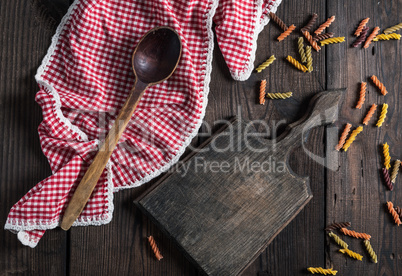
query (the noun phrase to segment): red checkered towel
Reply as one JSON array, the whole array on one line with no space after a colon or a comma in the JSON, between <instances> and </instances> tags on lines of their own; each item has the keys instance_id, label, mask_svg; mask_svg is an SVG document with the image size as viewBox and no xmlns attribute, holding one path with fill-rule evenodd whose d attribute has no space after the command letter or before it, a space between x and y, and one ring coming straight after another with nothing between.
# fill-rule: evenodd
<instances>
[{"instance_id":1,"label":"red checkered towel","mask_svg":"<svg viewBox=\"0 0 402 276\"><path fill-rule=\"evenodd\" d=\"M96 152L99 144L106 135L134 83L134 77L131 65L131 55L140 38L150 29L157 26L170 26L178 32L182 40L183 48L182 58L173 76L166 81L148 89L145 93L111 157L88 203L80 216L73 225L99 225L108 223L112 219L113 207L113 192L139 186L164 172L177 161L200 127L207 103L211 70L213 43L213 22L218 43L232 75L235 80L246 80L250 75L253 67L257 36L269 20L268 12L275 12L281 0L152 0L147 1L125 0L77 0L70 8L57 30L47 54L36 75L40 90L35 97L43 111L43 121L38 128L42 149L49 161L53 174L39 183L11 208L5 228L17 233L21 243L35 247L46 230L57 227L68 202Z\"/></svg>"}]
</instances>

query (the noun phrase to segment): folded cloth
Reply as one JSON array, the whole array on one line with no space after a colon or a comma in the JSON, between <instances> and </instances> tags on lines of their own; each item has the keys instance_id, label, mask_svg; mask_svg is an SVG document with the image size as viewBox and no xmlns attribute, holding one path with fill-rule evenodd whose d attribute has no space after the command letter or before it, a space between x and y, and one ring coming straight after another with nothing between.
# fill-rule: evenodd
<instances>
[{"instance_id":1,"label":"folded cloth","mask_svg":"<svg viewBox=\"0 0 402 276\"><path fill-rule=\"evenodd\" d=\"M140 38L150 29L157 26L170 26L178 32L182 40L183 48L181 61L172 77L146 91L110 159L95 189L82 213L72 226L106 224L112 219L113 207L113 192L139 186L164 172L177 161L200 127L205 111L212 67L213 33L212 26L214 22L217 41L232 75L235 80L246 80L253 69L257 35L269 21L268 12L275 12L281 0L206 0L202 1L186 0L77 0L72 5L57 29L47 54L38 70L36 77L40 90L35 97L43 112L43 120L38 129L42 149L50 164L53 175L40 182L12 207L4 228L15 232L23 244L35 247L46 230L57 227L68 202L94 156L100 143L111 126L134 83L134 77L131 65L131 55Z\"/></svg>"}]
</instances>

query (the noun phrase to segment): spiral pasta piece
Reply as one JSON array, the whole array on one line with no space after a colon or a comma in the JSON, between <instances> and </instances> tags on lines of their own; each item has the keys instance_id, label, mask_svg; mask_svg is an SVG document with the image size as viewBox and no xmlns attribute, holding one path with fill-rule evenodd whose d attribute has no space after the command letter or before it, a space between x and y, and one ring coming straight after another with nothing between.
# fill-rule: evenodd
<instances>
[{"instance_id":1,"label":"spiral pasta piece","mask_svg":"<svg viewBox=\"0 0 402 276\"><path fill-rule=\"evenodd\" d=\"M374 39L373 37L373 41L386 40L394 39L395 40L399 40L401 39L401 35L400 34L392 33L390 34L381 34L377 35Z\"/></svg>"},{"instance_id":2,"label":"spiral pasta piece","mask_svg":"<svg viewBox=\"0 0 402 276\"><path fill-rule=\"evenodd\" d=\"M352 125L349 123L347 123L342 133L338 143L336 147L334 148L338 151L342 148L345 143L347 136L350 131Z\"/></svg>"},{"instance_id":3,"label":"spiral pasta piece","mask_svg":"<svg viewBox=\"0 0 402 276\"><path fill-rule=\"evenodd\" d=\"M302 34L305 31L309 32L311 28L315 23L318 17L318 16L315 12L312 16L312 17L309 21L306 26L304 26L301 30Z\"/></svg>"},{"instance_id":4,"label":"spiral pasta piece","mask_svg":"<svg viewBox=\"0 0 402 276\"><path fill-rule=\"evenodd\" d=\"M386 168L382 168L381 170L382 172L385 183L385 184L390 191L394 190L393 189L393 185L390 179L389 173L387 169Z\"/></svg>"},{"instance_id":5,"label":"spiral pasta piece","mask_svg":"<svg viewBox=\"0 0 402 276\"><path fill-rule=\"evenodd\" d=\"M306 65L308 72L312 72L313 70L312 62L314 61L312 59L311 46L306 46L306 51L307 67Z\"/></svg>"},{"instance_id":6,"label":"spiral pasta piece","mask_svg":"<svg viewBox=\"0 0 402 276\"><path fill-rule=\"evenodd\" d=\"M286 99L292 97L292 92L287 92L285 93L266 93L266 97L272 99Z\"/></svg>"},{"instance_id":7,"label":"spiral pasta piece","mask_svg":"<svg viewBox=\"0 0 402 276\"><path fill-rule=\"evenodd\" d=\"M362 20L359 25L354 34L355 36L359 36L363 30L370 19L371 18L366 18Z\"/></svg>"},{"instance_id":8,"label":"spiral pasta piece","mask_svg":"<svg viewBox=\"0 0 402 276\"><path fill-rule=\"evenodd\" d=\"M341 249L338 251L344 254L346 253L349 256L360 261L362 261L363 256L355 252L345 248Z\"/></svg>"},{"instance_id":9,"label":"spiral pasta piece","mask_svg":"<svg viewBox=\"0 0 402 276\"><path fill-rule=\"evenodd\" d=\"M352 45L352 47L357 47L365 41L366 39L369 28L368 27L364 27L366 28L363 28L363 30L360 35Z\"/></svg>"},{"instance_id":10,"label":"spiral pasta piece","mask_svg":"<svg viewBox=\"0 0 402 276\"><path fill-rule=\"evenodd\" d=\"M325 28L329 27L334 20L335 20L335 16L331 16L331 17L327 19L328 20L319 26L319 27L314 33L318 35L319 34L321 34L324 30Z\"/></svg>"},{"instance_id":11,"label":"spiral pasta piece","mask_svg":"<svg viewBox=\"0 0 402 276\"><path fill-rule=\"evenodd\" d=\"M345 143L342 150L347 151L350 146L354 141L355 140L357 135L364 129L362 128L364 127L360 126L358 127L354 130L352 132L350 136L346 142Z\"/></svg>"},{"instance_id":12,"label":"spiral pasta piece","mask_svg":"<svg viewBox=\"0 0 402 276\"><path fill-rule=\"evenodd\" d=\"M385 35L386 34L389 34L394 32L400 29L402 29L402 22L398 24L384 30Z\"/></svg>"},{"instance_id":13,"label":"spiral pasta piece","mask_svg":"<svg viewBox=\"0 0 402 276\"><path fill-rule=\"evenodd\" d=\"M303 34L309 42L314 49L318 52L321 49L320 46L318 46L317 42L313 40L313 38L309 32L308 31L304 31Z\"/></svg>"},{"instance_id":14,"label":"spiral pasta piece","mask_svg":"<svg viewBox=\"0 0 402 276\"><path fill-rule=\"evenodd\" d=\"M320 41L325 39L330 38L334 36L334 33L330 32L329 33L325 33L317 35L316 34L313 38L314 41Z\"/></svg>"},{"instance_id":15,"label":"spiral pasta piece","mask_svg":"<svg viewBox=\"0 0 402 276\"><path fill-rule=\"evenodd\" d=\"M349 227L351 226L351 222L335 222L331 224L324 229L324 230L329 231L335 230L337 229Z\"/></svg>"},{"instance_id":16,"label":"spiral pasta piece","mask_svg":"<svg viewBox=\"0 0 402 276\"><path fill-rule=\"evenodd\" d=\"M267 83L266 80L262 80L260 84L259 102L262 105L266 104L265 103L265 99L266 83Z\"/></svg>"},{"instance_id":17,"label":"spiral pasta piece","mask_svg":"<svg viewBox=\"0 0 402 276\"><path fill-rule=\"evenodd\" d=\"M288 27L288 29L281 34L277 39L279 41L281 41L291 34L296 27L296 26L292 24L292 25Z\"/></svg>"},{"instance_id":18,"label":"spiral pasta piece","mask_svg":"<svg viewBox=\"0 0 402 276\"><path fill-rule=\"evenodd\" d=\"M384 165L387 170L390 169L391 166L390 163L391 158L389 152L389 146L386 142L385 144L383 144L384 163Z\"/></svg>"},{"instance_id":19,"label":"spiral pasta piece","mask_svg":"<svg viewBox=\"0 0 402 276\"><path fill-rule=\"evenodd\" d=\"M374 263L377 263L378 262L376 253L374 251L371 245L369 240L365 240L363 241L368 253L369 253L370 256Z\"/></svg>"},{"instance_id":20,"label":"spiral pasta piece","mask_svg":"<svg viewBox=\"0 0 402 276\"><path fill-rule=\"evenodd\" d=\"M325 269L321 267L310 267L306 269L313 274L317 273L325 275L336 275L336 274L338 271L331 269Z\"/></svg>"},{"instance_id":21,"label":"spiral pasta piece","mask_svg":"<svg viewBox=\"0 0 402 276\"><path fill-rule=\"evenodd\" d=\"M286 31L288 28L286 24L277 16L272 11L271 13L270 11L269 16L283 31Z\"/></svg>"},{"instance_id":22,"label":"spiral pasta piece","mask_svg":"<svg viewBox=\"0 0 402 276\"><path fill-rule=\"evenodd\" d=\"M288 55L286 59L293 65L298 69L304 72L306 72L308 70L307 67L299 63L299 62L289 55Z\"/></svg>"},{"instance_id":23,"label":"spiral pasta piece","mask_svg":"<svg viewBox=\"0 0 402 276\"><path fill-rule=\"evenodd\" d=\"M363 124L366 125L368 125L368 123L372 117L376 109L377 109L377 105L375 104L373 104L370 108L365 117L363 120Z\"/></svg>"},{"instance_id":24,"label":"spiral pasta piece","mask_svg":"<svg viewBox=\"0 0 402 276\"><path fill-rule=\"evenodd\" d=\"M152 250L153 250L154 254L158 261L162 259L163 257L160 252L153 237L154 236L149 236L148 239L149 242Z\"/></svg>"},{"instance_id":25,"label":"spiral pasta piece","mask_svg":"<svg viewBox=\"0 0 402 276\"><path fill-rule=\"evenodd\" d=\"M368 36L364 44L363 48L368 48L374 38L378 33L380 30L380 28L379 27L375 27L371 34Z\"/></svg>"},{"instance_id":26,"label":"spiral pasta piece","mask_svg":"<svg viewBox=\"0 0 402 276\"><path fill-rule=\"evenodd\" d=\"M366 82L362 82L361 85L359 99L356 106L357 109L361 109L362 105L363 106L365 99L367 83Z\"/></svg>"},{"instance_id":27,"label":"spiral pasta piece","mask_svg":"<svg viewBox=\"0 0 402 276\"><path fill-rule=\"evenodd\" d=\"M347 228L341 228L340 230L343 234L357 238L366 239L368 240L372 237L369 234L356 232L356 231L345 229Z\"/></svg>"},{"instance_id":28,"label":"spiral pasta piece","mask_svg":"<svg viewBox=\"0 0 402 276\"><path fill-rule=\"evenodd\" d=\"M321 46L327 45L329 44L340 43L345 42L345 37L333 37L331 38L330 38L320 41Z\"/></svg>"},{"instance_id":29,"label":"spiral pasta piece","mask_svg":"<svg viewBox=\"0 0 402 276\"><path fill-rule=\"evenodd\" d=\"M273 55L270 57L260 65L256 68L256 71L259 73L263 70L265 69L273 63L276 59L274 55Z\"/></svg>"},{"instance_id":30,"label":"spiral pasta piece","mask_svg":"<svg viewBox=\"0 0 402 276\"><path fill-rule=\"evenodd\" d=\"M379 88L382 95L386 95L388 93L386 89L386 88L383 83L379 81L378 77L374 75L372 75L371 79L375 85Z\"/></svg>"},{"instance_id":31,"label":"spiral pasta piece","mask_svg":"<svg viewBox=\"0 0 402 276\"><path fill-rule=\"evenodd\" d=\"M344 241L338 236L332 232L329 232L328 235L332 238L333 238L335 242L343 248L348 248L348 244Z\"/></svg>"},{"instance_id":32,"label":"spiral pasta piece","mask_svg":"<svg viewBox=\"0 0 402 276\"><path fill-rule=\"evenodd\" d=\"M392 216L395 222L398 226L402 223L398 213L397 213L393 207L393 203L391 201L387 201L387 205L389 212Z\"/></svg>"},{"instance_id":33,"label":"spiral pasta piece","mask_svg":"<svg viewBox=\"0 0 402 276\"><path fill-rule=\"evenodd\" d=\"M399 169L401 165L401 161L399 159L395 161L393 166L392 171L390 176L392 184L393 183L395 183L397 175L399 171Z\"/></svg>"},{"instance_id":34,"label":"spiral pasta piece","mask_svg":"<svg viewBox=\"0 0 402 276\"><path fill-rule=\"evenodd\" d=\"M303 37L299 37L298 40L298 49L301 59L302 63L306 63L307 60L306 55L304 48L304 44L303 41L304 41Z\"/></svg>"},{"instance_id":35,"label":"spiral pasta piece","mask_svg":"<svg viewBox=\"0 0 402 276\"><path fill-rule=\"evenodd\" d=\"M388 106L385 102L382 107L382 110L379 118L376 125L377 127L381 127L385 120L387 112Z\"/></svg>"}]
</instances>

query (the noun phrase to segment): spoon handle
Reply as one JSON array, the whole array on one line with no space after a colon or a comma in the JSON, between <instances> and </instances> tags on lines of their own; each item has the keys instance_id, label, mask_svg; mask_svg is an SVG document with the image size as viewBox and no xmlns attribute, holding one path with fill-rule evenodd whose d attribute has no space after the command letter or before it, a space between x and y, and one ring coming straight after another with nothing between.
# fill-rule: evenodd
<instances>
[{"instance_id":1,"label":"spoon handle","mask_svg":"<svg viewBox=\"0 0 402 276\"><path fill-rule=\"evenodd\" d=\"M67 231L79 216L84 208L92 193L111 155L136 108L136 107L148 85L137 80L136 82L118 115L104 142L101 146L93 161L89 167L74 193L64 213L62 221L60 225L62 229Z\"/></svg>"}]
</instances>

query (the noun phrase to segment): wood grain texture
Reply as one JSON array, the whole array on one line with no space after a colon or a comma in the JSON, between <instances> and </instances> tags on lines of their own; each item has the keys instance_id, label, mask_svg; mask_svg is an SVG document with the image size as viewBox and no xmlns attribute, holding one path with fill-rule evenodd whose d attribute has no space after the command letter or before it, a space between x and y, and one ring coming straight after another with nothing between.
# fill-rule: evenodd
<instances>
[{"instance_id":1,"label":"wood grain texture","mask_svg":"<svg viewBox=\"0 0 402 276\"><path fill-rule=\"evenodd\" d=\"M341 24L334 24L329 28L338 35L347 36L348 39L345 46L326 48L327 61L327 88L343 86L348 87L347 95L340 113L340 117L337 125L341 129L347 121L355 127L362 123L362 119L372 103L379 104L388 103L391 111L383 127L379 129L374 126L378 116L377 111L368 126L364 126L363 133L355 141L347 152L340 152L338 167L336 171L327 170L327 215L326 220L328 224L334 221L351 221L352 225L350 229L360 232L366 232L372 236L370 242L378 257L378 264L372 263L361 241L348 237L343 237L351 249L363 255L363 262L357 262L342 256L337 252L338 246L328 240L326 264L329 268L332 264L343 275L400 275L402 254L397 242L402 238L402 234L394 225L392 218L388 213L385 206L386 201L400 202L402 197L402 190L395 188L392 192L388 191L382 181L380 172L382 161L381 145L386 142L390 145L392 159L401 156L401 106L402 96L399 88L402 84L401 71L401 43L372 43L368 49L354 48L349 47L355 39L351 36L352 28L345 30ZM349 9L350 1L329 1L327 5L328 16L336 14L336 21L350 22L349 26L355 27L362 18L371 17L368 25L371 31L375 26L379 26L383 30L387 27L401 21L402 1L389 1L377 2L356 1L354 9ZM354 109L353 106L358 96L359 83L363 81L368 82L368 96L361 110ZM369 82L369 78L376 74L385 83L390 93L383 97L376 87Z\"/></svg>"},{"instance_id":2,"label":"wood grain texture","mask_svg":"<svg viewBox=\"0 0 402 276\"><path fill-rule=\"evenodd\" d=\"M35 72L49 46L52 34L46 28L46 23L37 19L35 14L43 12L38 7L29 1L0 1L0 92L0 200L0 220L2 225L0 232L0 275L65 275L67 255L66 246L67 236L58 229L46 233L38 247L34 250L21 244L17 239L16 235L2 229L10 208L27 192L37 183L51 174L48 162L41 151L37 131L37 127L41 120L41 111L34 98L38 88L34 79ZM55 21L60 20L69 5L68 1L58 1L60 11L48 8L55 17Z\"/></svg>"},{"instance_id":3,"label":"wood grain texture","mask_svg":"<svg viewBox=\"0 0 402 276\"><path fill-rule=\"evenodd\" d=\"M259 36L255 64L259 64L274 53L277 58L274 64L259 74L253 73L246 82L236 82L232 80L218 47L215 45L212 78L205 120L208 124L240 114L247 120L262 120L255 126L261 133L267 130L263 122L267 122L270 129L266 137L276 136L284 131L286 125L297 120L305 110L309 99L316 93L327 89L349 87L335 129L331 127L312 130L304 146L294 151L289 164L298 175L310 175L313 198L302 211L274 240L269 246L242 275L307 275L307 266L333 266L343 275L398 275L402 265L402 250L397 246L402 237L383 204L389 200L401 206L401 177L392 193L386 190L380 178L381 154L380 143L389 142L392 157L401 157L401 77L402 61L400 41L375 42L366 50L349 47L355 39L353 33L361 19L368 17L370 30L378 25L383 30L402 21L402 0L368 1L322 1L316 0L308 1L286 0L279 7L277 13L287 24L296 24L296 30L280 44L276 40L281 30L269 23ZM110 224L102 227L74 227L66 236L59 228L48 232L34 250L21 246L15 235L0 229L0 275L198 275L195 268L166 236L134 207L132 201L153 184L156 180L138 188L117 193L114 200L115 207L114 218ZM33 100L37 89L34 79L35 72L47 50L56 27L72 0L16 0L12 1L0 1L0 122L1 155L0 160L0 217L3 224L10 207L38 182L50 174L50 169L40 149L36 128L41 120L41 110ZM327 30L346 37L346 43L323 47L319 54L313 51L313 71L310 75L299 72L282 59L289 54L298 57L296 40L300 33L298 29L306 24L314 12L320 15L314 28L334 14L336 19ZM331 143L335 145L344 125L348 122L357 127L372 103L382 104L384 100L389 104L388 121L379 129L373 127L377 114L346 153L338 153L339 160L332 160L338 169L334 171L325 168L306 154L306 149L321 157L331 154ZM358 240L346 239L351 248L364 256L363 262L354 261L337 252L337 246L324 235L323 227L333 221L352 221L352 228L357 231L366 231L372 235L371 243L378 256L378 264L371 264L363 246ZM267 92L294 92L293 98L285 101L267 101L264 106L257 105L259 81L267 78ZM357 100L360 81L369 83L366 101L361 110L352 109ZM160 262L156 261L145 238L150 233L154 236L164 257ZM389 92L385 97L380 95L368 78L375 73L386 86ZM215 124L210 130L205 124L192 145L197 145L220 126Z\"/></svg>"},{"instance_id":4,"label":"wood grain texture","mask_svg":"<svg viewBox=\"0 0 402 276\"><path fill-rule=\"evenodd\" d=\"M303 137L312 127L334 122L338 115L338 103L342 93L337 91L319 93L311 101L309 105L311 109L304 117L289 126L284 134L273 140L266 140L254 135L250 128L251 122L238 119L222 133L214 137L208 145L196 154L182 166L187 168L185 175L180 169L138 201L138 206L158 224L200 268L204 272L209 275L237 275L247 267L304 206L312 197L308 178L295 175L288 167L289 152L303 142Z\"/></svg>"}]
</instances>

